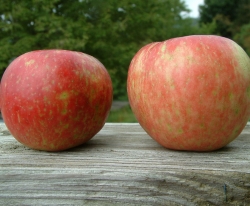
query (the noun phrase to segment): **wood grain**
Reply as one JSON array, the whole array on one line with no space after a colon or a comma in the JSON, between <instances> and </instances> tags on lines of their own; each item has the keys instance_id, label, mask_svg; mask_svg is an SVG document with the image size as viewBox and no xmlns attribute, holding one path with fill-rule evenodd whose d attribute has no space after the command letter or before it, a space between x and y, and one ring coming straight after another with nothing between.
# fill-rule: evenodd
<instances>
[{"instance_id":1,"label":"wood grain","mask_svg":"<svg viewBox=\"0 0 250 206\"><path fill-rule=\"evenodd\" d=\"M162 147L149 137L137 123L129 124L107 123L101 131L91 140L86 144L70 150L58 153L52 153L32 150L23 146L12 137L3 123L0 123L0 205L158 205L239 205L246 206L250 205L250 128L248 124L239 137L223 149L217 151L201 153L197 152L184 152L168 150Z\"/></svg>"}]
</instances>

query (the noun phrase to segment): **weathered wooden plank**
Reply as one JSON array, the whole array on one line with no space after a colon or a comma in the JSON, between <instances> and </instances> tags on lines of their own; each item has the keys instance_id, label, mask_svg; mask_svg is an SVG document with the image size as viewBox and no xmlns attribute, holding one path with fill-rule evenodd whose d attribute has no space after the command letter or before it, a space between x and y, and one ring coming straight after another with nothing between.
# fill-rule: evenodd
<instances>
[{"instance_id":1,"label":"weathered wooden plank","mask_svg":"<svg viewBox=\"0 0 250 206\"><path fill-rule=\"evenodd\" d=\"M238 138L226 147L218 151L201 153L197 152L184 152L168 150L162 147L149 137L138 124L108 124L91 140L86 144L70 150L58 153L42 152L29 149L20 144L11 136L3 123L0 126L0 205L110 205L250 205L250 126L246 126Z\"/></svg>"}]
</instances>

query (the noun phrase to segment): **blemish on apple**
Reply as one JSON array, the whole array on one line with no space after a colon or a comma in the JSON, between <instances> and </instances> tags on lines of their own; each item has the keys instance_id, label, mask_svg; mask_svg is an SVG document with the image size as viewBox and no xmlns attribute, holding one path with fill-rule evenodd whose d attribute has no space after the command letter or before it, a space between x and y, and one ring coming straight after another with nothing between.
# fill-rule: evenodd
<instances>
[{"instance_id":1,"label":"blemish on apple","mask_svg":"<svg viewBox=\"0 0 250 206\"><path fill-rule=\"evenodd\" d=\"M63 109L61 112L62 115L66 115L67 113L67 109Z\"/></svg>"},{"instance_id":2,"label":"blemish on apple","mask_svg":"<svg viewBox=\"0 0 250 206\"><path fill-rule=\"evenodd\" d=\"M36 60L32 59L28 61L26 63L25 61L25 66L29 66L35 63L35 61Z\"/></svg>"},{"instance_id":3,"label":"blemish on apple","mask_svg":"<svg viewBox=\"0 0 250 206\"><path fill-rule=\"evenodd\" d=\"M183 134L184 132L182 128L178 129L178 134Z\"/></svg>"},{"instance_id":4,"label":"blemish on apple","mask_svg":"<svg viewBox=\"0 0 250 206\"><path fill-rule=\"evenodd\" d=\"M70 95L69 94L69 93L65 91L66 92L62 92L59 97L59 99L63 100L68 99Z\"/></svg>"}]
</instances>

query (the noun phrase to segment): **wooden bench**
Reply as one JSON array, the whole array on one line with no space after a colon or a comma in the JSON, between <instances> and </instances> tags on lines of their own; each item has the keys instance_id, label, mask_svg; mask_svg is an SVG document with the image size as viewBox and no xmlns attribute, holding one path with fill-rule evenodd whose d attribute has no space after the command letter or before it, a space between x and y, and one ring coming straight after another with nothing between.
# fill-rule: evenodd
<instances>
[{"instance_id":1,"label":"wooden bench","mask_svg":"<svg viewBox=\"0 0 250 206\"><path fill-rule=\"evenodd\" d=\"M204 153L194 152L172 151L162 147L149 137L137 123L130 124L108 123L103 128L94 138L84 145L64 152L56 153L37 151L27 148L19 143L11 136L4 123L0 123L0 205L131 205L239 205L246 206L250 205L250 125L247 125L239 137L234 141L224 148L217 151Z\"/></svg>"}]
</instances>

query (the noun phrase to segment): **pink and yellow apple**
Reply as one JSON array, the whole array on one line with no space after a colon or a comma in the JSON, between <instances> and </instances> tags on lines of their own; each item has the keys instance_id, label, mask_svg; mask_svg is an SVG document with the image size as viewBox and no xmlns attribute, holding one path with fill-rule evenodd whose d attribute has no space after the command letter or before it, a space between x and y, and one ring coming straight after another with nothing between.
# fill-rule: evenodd
<instances>
[{"instance_id":1,"label":"pink and yellow apple","mask_svg":"<svg viewBox=\"0 0 250 206\"><path fill-rule=\"evenodd\" d=\"M211 35L194 35L167 40L163 42L157 42L149 44L140 49L132 60L129 69L127 84L128 95L131 107L136 117L140 124L151 137L164 147L177 150L204 151L209 151L218 149L226 145L235 139L241 132L245 126L250 116L250 60L248 56L240 46L230 39Z\"/></svg>"}]
</instances>

